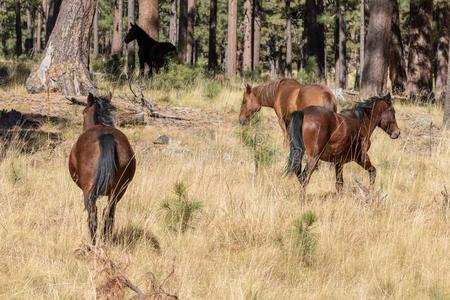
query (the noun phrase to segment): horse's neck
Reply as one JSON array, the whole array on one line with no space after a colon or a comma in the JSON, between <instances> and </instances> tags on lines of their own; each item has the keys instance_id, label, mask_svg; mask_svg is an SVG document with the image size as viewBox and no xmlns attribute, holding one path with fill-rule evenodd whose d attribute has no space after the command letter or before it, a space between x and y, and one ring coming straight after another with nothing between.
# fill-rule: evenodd
<instances>
[{"instance_id":1,"label":"horse's neck","mask_svg":"<svg viewBox=\"0 0 450 300\"><path fill-rule=\"evenodd\" d=\"M274 108L275 96L274 94L272 97L267 97L267 95L263 94L261 91L264 87L259 86L255 88L254 87L253 92L258 100L260 105L264 107L269 107Z\"/></svg>"},{"instance_id":2,"label":"horse's neck","mask_svg":"<svg viewBox=\"0 0 450 300\"><path fill-rule=\"evenodd\" d=\"M147 45L153 47L153 45L157 43L156 41L146 34L143 33L140 37L136 39L139 46L140 47Z\"/></svg>"},{"instance_id":3,"label":"horse's neck","mask_svg":"<svg viewBox=\"0 0 450 300\"><path fill-rule=\"evenodd\" d=\"M364 115L362 123L366 130L368 137L370 137L378 125L380 121L380 115L377 110L376 106L374 106L372 110L364 111Z\"/></svg>"}]
</instances>

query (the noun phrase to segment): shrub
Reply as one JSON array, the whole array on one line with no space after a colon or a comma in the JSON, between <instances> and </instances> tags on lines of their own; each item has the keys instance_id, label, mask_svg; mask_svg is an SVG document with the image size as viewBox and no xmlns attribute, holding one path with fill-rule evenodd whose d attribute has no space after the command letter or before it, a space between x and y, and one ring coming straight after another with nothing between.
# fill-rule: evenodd
<instances>
[{"instance_id":1,"label":"shrub","mask_svg":"<svg viewBox=\"0 0 450 300\"><path fill-rule=\"evenodd\" d=\"M294 227L291 233L292 246L292 250L296 252L306 264L310 264L313 255L316 248L317 242L317 237L312 231L313 224L317 221L317 217L315 213L309 211L304 213L303 213L301 217L295 220L293 226Z\"/></svg>"},{"instance_id":2,"label":"shrub","mask_svg":"<svg viewBox=\"0 0 450 300\"><path fill-rule=\"evenodd\" d=\"M307 62L305 66L299 72L297 76L300 81L301 82L305 84L311 84L315 82L317 82L318 72L318 65L315 57L310 57Z\"/></svg>"},{"instance_id":3,"label":"shrub","mask_svg":"<svg viewBox=\"0 0 450 300\"><path fill-rule=\"evenodd\" d=\"M165 210L166 215L165 218L165 222L168 228L176 232L185 232L190 226L190 224L197 213L201 210L203 206L201 202L189 199L186 185L182 182L177 182L174 186L174 191L175 197L164 200L161 206L163 210Z\"/></svg>"},{"instance_id":4,"label":"shrub","mask_svg":"<svg viewBox=\"0 0 450 300\"><path fill-rule=\"evenodd\" d=\"M219 83L215 81L208 80L206 83L205 88L205 95L209 101L213 99L219 95L221 91L221 87Z\"/></svg>"},{"instance_id":5,"label":"shrub","mask_svg":"<svg viewBox=\"0 0 450 300\"><path fill-rule=\"evenodd\" d=\"M200 68L192 67L188 65L179 64L172 60L168 65L167 70L162 70L154 76L152 84L153 88L165 90L178 89L187 89L191 87L195 84L198 79L202 78L202 72Z\"/></svg>"}]
</instances>

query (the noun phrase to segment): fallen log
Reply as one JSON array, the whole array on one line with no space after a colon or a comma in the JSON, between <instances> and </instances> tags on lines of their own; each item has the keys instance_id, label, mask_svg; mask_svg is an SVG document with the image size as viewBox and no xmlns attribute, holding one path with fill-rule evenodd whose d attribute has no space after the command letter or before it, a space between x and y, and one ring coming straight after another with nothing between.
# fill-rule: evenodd
<instances>
[{"instance_id":1,"label":"fallen log","mask_svg":"<svg viewBox=\"0 0 450 300\"><path fill-rule=\"evenodd\" d=\"M145 113L143 112L127 112L123 113L117 114L117 125L121 127L129 125L133 126L140 125L144 125L145 123Z\"/></svg>"}]
</instances>

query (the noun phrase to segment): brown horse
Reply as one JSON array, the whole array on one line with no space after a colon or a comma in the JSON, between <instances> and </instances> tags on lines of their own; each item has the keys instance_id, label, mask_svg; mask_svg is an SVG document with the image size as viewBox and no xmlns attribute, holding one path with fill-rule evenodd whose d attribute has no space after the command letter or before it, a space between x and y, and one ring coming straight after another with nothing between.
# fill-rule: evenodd
<instances>
[{"instance_id":1,"label":"brown horse","mask_svg":"<svg viewBox=\"0 0 450 300\"><path fill-rule=\"evenodd\" d=\"M270 107L274 109L285 138L285 144L287 145L289 141L289 133L287 129L291 118L291 114L295 111L303 110L305 107L314 105L318 106L322 106L331 111L336 111L336 98L329 88L323 85L301 85L298 81L291 79L280 79L282 80L271 81L253 88L248 84L243 96L243 100L241 106L239 118L241 125L245 125L249 124L250 119L254 113L258 112L263 107Z\"/></svg>"},{"instance_id":2,"label":"brown horse","mask_svg":"<svg viewBox=\"0 0 450 300\"><path fill-rule=\"evenodd\" d=\"M108 203L103 212L104 224L104 238L108 239L112 232L116 206L124 194L128 185L134 176L136 163L133 151L127 138L122 132L115 128L111 112L112 107L110 94L108 97L95 97L89 93L86 107L83 112L84 119L83 128L84 132L79 137L70 154L69 163L69 169L72 179L83 190L85 208L88 213L88 222L92 243L96 244L97 216L96 198L103 195L108 196Z\"/></svg>"},{"instance_id":3,"label":"brown horse","mask_svg":"<svg viewBox=\"0 0 450 300\"><path fill-rule=\"evenodd\" d=\"M353 109L344 111L338 114L317 106L307 107L302 111L294 112L290 126L290 154L286 170L287 174L295 173L301 184L306 186L319 160L335 163L336 179L336 190L341 191L343 184L343 164L354 161L368 171L371 185L375 183L376 170L370 161L368 154L371 135L376 127L380 127L393 139L399 138L400 132L396 122L395 113L390 94L382 97L373 97L364 102L360 103ZM306 150L308 157L307 165L302 173L301 166L301 160Z\"/></svg>"}]
</instances>

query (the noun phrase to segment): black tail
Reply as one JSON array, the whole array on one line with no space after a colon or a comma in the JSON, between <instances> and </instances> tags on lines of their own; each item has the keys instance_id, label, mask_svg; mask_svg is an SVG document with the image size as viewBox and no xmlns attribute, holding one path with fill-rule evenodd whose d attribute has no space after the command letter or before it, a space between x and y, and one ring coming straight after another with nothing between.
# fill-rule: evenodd
<instances>
[{"instance_id":1,"label":"black tail","mask_svg":"<svg viewBox=\"0 0 450 300\"><path fill-rule=\"evenodd\" d=\"M294 173L298 175L301 171L301 164L304 153L304 149L302 132L302 128L304 115L302 111L297 111L293 113L292 112L292 116L289 127L290 135L290 153L286 167L285 171L285 175L290 175Z\"/></svg>"},{"instance_id":2,"label":"black tail","mask_svg":"<svg viewBox=\"0 0 450 300\"><path fill-rule=\"evenodd\" d=\"M113 134L104 134L99 137L100 155L95 181L90 192L90 196L87 205L87 209L93 205L95 205L95 202L98 196L105 194L108 188L112 183L114 179L116 171L116 166L115 162L116 154L116 143Z\"/></svg>"}]
</instances>

